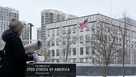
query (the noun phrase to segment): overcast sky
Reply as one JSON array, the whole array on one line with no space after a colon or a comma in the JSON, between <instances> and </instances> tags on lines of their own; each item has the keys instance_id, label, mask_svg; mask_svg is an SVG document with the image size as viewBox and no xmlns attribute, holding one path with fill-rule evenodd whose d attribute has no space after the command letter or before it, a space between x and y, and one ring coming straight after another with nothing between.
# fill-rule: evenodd
<instances>
[{"instance_id":1,"label":"overcast sky","mask_svg":"<svg viewBox=\"0 0 136 77\"><path fill-rule=\"evenodd\" d=\"M20 18L20 20L33 23L35 26L36 27L40 26L40 15L42 10L45 9L56 9L66 12L64 13L73 14L79 16L83 16L92 14L97 13L101 13L105 15L112 16L110 17L118 18L122 17L123 12L126 12L129 17L136 19L136 0L0 0L0 6L15 8L15 9L19 10ZM34 28L33 36L35 40L35 34L36 28Z\"/></svg>"}]
</instances>

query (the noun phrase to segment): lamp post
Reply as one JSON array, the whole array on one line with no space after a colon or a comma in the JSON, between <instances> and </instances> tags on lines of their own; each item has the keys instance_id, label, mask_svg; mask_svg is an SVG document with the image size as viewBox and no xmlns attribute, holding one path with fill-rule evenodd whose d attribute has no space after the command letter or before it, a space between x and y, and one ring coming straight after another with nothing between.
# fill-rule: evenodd
<instances>
[{"instance_id":1,"label":"lamp post","mask_svg":"<svg viewBox=\"0 0 136 77\"><path fill-rule=\"evenodd\" d=\"M125 58L126 46L125 48L126 44L126 38L127 30L126 29L127 25L127 21L125 13L124 15L124 24L123 37L123 53L122 51L123 57L122 56L123 60L122 62L123 72L123 77L125 77Z\"/></svg>"}]
</instances>

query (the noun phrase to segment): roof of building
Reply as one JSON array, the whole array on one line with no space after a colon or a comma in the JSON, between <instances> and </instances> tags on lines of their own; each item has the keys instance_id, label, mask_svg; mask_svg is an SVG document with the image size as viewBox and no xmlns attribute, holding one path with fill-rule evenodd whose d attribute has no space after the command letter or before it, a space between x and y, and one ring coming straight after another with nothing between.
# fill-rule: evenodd
<instances>
[{"instance_id":1,"label":"roof of building","mask_svg":"<svg viewBox=\"0 0 136 77\"><path fill-rule=\"evenodd\" d=\"M46 9L41 12L42 14L46 13L50 13L61 14L66 14L61 11L53 9Z\"/></svg>"},{"instance_id":2,"label":"roof of building","mask_svg":"<svg viewBox=\"0 0 136 77\"><path fill-rule=\"evenodd\" d=\"M19 11L13 8L6 7L0 6L0 9L2 9L10 11L16 13L20 12Z\"/></svg>"}]
</instances>

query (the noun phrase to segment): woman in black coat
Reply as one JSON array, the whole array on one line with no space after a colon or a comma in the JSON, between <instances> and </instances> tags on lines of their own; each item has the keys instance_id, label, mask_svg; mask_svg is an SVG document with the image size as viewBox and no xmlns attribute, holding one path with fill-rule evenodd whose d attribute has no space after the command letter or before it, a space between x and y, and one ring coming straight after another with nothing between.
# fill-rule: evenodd
<instances>
[{"instance_id":1,"label":"woman in black coat","mask_svg":"<svg viewBox=\"0 0 136 77\"><path fill-rule=\"evenodd\" d=\"M4 70L4 74L3 72L4 76L2 77L25 77L26 60L27 57L25 53L25 49L24 48L21 40L20 37L21 31L22 33L23 26L21 22L16 20L17 19L12 19L9 26L9 29L4 32L2 36L2 38L5 42L5 46L4 51L5 49L5 54L4 61L5 59Z\"/></svg>"}]
</instances>

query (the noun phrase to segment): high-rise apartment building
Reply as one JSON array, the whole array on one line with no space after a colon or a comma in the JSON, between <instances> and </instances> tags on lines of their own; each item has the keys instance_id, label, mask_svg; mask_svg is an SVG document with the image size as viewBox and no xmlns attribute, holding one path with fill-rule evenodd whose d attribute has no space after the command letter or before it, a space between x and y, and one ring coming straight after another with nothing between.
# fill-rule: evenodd
<instances>
[{"instance_id":1,"label":"high-rise apartment building","mask_svg":"<svg viewBox=\"0 0 136 77\"><path fill-rule=\"evenodd\" d=\"M62 12L57 10L49 9L45 9L47 10L43 10L41 13L41 25L48 24L55 22L57 22L65 20L65 13Z\"/></svg>"},{"instance_id":2,"label":"high-rise apartment building","mask_svg":"<svg viewBox=\"0 0 136 77\"><path fill-rule=\"evenodd\" d=\"M17 10L5 7L0 7L0 30L1 32L0 33L7 29L9 24L10 19L13 18L19 19L19 14Z\"/></svg>"},{"instance_id":3,"label":"high-rise apartment building","mask_svg":"<svg viewBox=\"0 0 136 77\"><path fill-rule=\"evenodd\" d=\"M11 8L5 7L0 7L0 36L1 36L4 30L8 29L8 27L10 19L14 18L19 19L19 12L16 10ZM0 37L0 50L2 46L3 48L3 43Z\"/></svg>"},{"instance_id":4,"label":"high-rise apartment building","mask_svg":"<svg viewBox=\"0 0 136 77\"><path fill-rule=\"evenodd\" d=\"M24 27L23 31L21 35L21 39L22 39L24 45L30 44L32 41L32 27L33 27L31 23L28 23L24 22L23 25L24 23Z\"/></svg>"}]
</instances>

